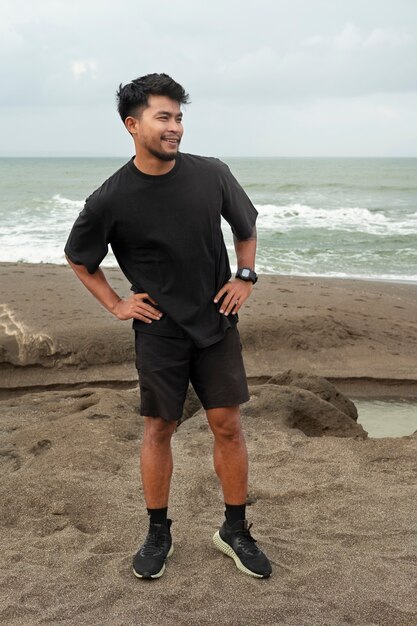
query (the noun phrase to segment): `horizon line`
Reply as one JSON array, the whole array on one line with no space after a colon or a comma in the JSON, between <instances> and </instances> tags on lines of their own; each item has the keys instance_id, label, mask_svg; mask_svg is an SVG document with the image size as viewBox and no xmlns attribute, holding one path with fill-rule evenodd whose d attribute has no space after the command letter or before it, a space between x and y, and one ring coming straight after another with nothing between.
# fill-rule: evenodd
<instances>
[{"instance_id":1,"label":"horizon line","mask_svg":"<svg viewBox=\"0 0 417 626\"><path fill-rule=\"evenodd\" d=\"M417 155L351 155L340 155L331 154L327 155L219 155L219 158L226 158L263 159L277 159L281 158L290 159L295 159L299 158L306 159L312 158L313 159L343 158L354 159L385 159L389 158L408 159L416 159ZM0 155L0 159L13 159L34 158L45 159L49 158L64 159L72 158L83 159L116 159L131 158L133 154L127 155L56 155L52 154L42 155L37 154L25 155Z\"/></svg>"}]
</instances>

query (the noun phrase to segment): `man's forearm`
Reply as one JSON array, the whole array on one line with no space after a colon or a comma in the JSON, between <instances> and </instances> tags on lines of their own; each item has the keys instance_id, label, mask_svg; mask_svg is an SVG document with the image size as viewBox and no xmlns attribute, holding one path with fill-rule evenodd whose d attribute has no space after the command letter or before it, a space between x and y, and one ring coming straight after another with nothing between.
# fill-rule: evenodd
<instances>
[{"instance_id":1,"label":"man's forearm","mask_svg":"<svg viewBox=\"0 0 417 626\"><path fill-rule=\"evenodd\" d=\"M121 299L109 284L103 272L100 268L93 274L89 273L85 266L74 264L67 256L67 260L77 276L84 285L107 310L115 315L114 308Z\"/></svg>"},{"instance_id":2,"label":"man's forearm","mask_svg":"<svg viewBox=\"0 0 417 626\"><path fill-rule=\"evenodd\" d=\"M234 235L234 244L236 255L238 268L247 267L255 270L255 260L257 244L257 238L256 225L249 239L243 240L238 240Z\"/></svg>"},{"instance_id":3,"label":"man's forearm","mask_svg":"<svg viewBox=\"0 0 417 626\"><path fill-rule=\"evenodd\" d=\"M254 287L252 282L236 278L227 282L217 293L213 299L216 304L224 295L225 297L219 312L227 316L230 313L237 313L250 295ZM234 235L234 244L237 260L238 268L251 268L254 272L255 268L255 259L257 242L256 231L256 227L254 227L251 236L244 240L239 240Z\"/></svg>"}]
</instances>

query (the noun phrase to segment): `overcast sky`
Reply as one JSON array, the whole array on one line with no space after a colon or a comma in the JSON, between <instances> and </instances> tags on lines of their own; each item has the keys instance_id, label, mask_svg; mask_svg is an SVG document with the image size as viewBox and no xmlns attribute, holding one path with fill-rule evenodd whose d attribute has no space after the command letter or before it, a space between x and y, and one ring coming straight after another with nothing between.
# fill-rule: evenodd
<instances>
[{"instance_id":1,"label":"overcast sky","mask_svg":"<svg viewBox=\"0 0 417 626\"><path fill-rule=\"evenodd\" d=\"M168 0L47 0L0 0L0 156L131 156L134 146L115 109L115 92L119 84L150 72L167 72L190 93L192 103L185 108L185 132L181 151L220 156L417 156L417 0Z\"/></svg>"}]
</instances>

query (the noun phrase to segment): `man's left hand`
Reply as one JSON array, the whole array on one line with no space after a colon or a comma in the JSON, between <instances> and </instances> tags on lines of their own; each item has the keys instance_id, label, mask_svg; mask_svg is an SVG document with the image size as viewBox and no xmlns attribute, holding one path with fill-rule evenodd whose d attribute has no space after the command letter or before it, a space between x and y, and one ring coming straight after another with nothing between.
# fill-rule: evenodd
<instances>
[{"instance_id":1,"label":"man's left hand","mask_svg":"<svg viewBox=\"0 0 417 626\"><path fill-rule=\"evenodd\" d=\"M224 294L226 294L222 303L220 311L223 315L235 314L239 311L242 305L250 295L254 286L251 281L244 281L238 278L236 278L228 282L222 287L214 298L214 302L217 303Z\"/></svg>"}]
</instances>

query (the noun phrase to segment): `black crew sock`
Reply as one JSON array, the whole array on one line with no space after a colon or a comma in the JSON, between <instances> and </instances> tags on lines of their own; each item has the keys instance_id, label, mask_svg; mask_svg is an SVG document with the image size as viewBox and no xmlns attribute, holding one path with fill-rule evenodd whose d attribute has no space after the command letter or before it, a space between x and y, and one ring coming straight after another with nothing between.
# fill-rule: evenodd
<instances>
[{"instance_id":1,"label":"black crew sock","mask_svg":"<svg viewBox=\"0 0 417 626\"><path fill-rule=\"evenodd\" d=\"M225 513L227 522L229 526L231 526L238 521L245 520L245 515L246 503L239 505L230 505L226 503L225 504L226 509Z\"/></svg>"},{"instance_id":2,"label":"black crew sock","mask_svg":"<svg viewBox=\"0 0 417 626\"><path fill-rule=\"evenodd\" d=\"M168 508L166 506L165 508L151 509L147 508L148 515L150 516L150 523L157 524L167 524L167 512Z\"/></svg>"}]
</instances>

